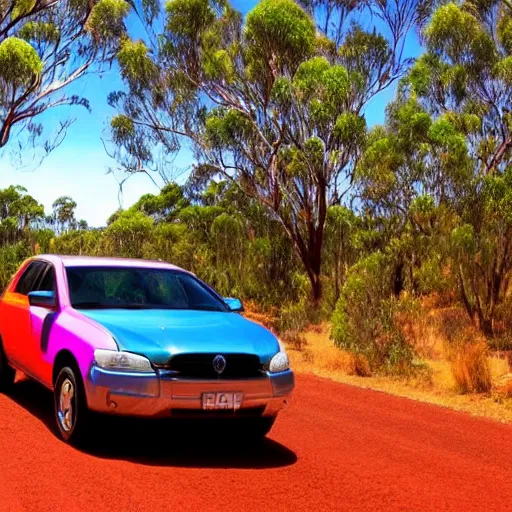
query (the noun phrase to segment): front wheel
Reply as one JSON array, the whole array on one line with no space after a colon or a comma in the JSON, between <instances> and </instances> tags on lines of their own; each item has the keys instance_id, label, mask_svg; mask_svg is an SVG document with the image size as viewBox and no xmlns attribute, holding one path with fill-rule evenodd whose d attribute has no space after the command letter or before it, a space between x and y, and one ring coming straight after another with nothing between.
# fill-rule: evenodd
<instances>
[{"instance_id":1,"label":"front wheel","mask_svg":"<svg viewBox=\"0 0 512 512\"><path fill-rule=\"evenodd\" d=\"M77 371L70 367L64 367L60 372L56 380L54 392L55 415L59 436L66 442L73 445L82 445L85 441L90 421L90 414L86 402L84 389L80 375Z\"/></svg>"},{"instance_id":2,"label":"front wheel","mask_svg":"<svg viewBox=\"0 0 512 512\"><path fill-rule=\"evenodd\" d=\"M2 347L1 340L0 343L0 392L4 392L9 390L12 386L15 380L15 370L9 366L8 362Z\"/></svg>"}]
</instances>

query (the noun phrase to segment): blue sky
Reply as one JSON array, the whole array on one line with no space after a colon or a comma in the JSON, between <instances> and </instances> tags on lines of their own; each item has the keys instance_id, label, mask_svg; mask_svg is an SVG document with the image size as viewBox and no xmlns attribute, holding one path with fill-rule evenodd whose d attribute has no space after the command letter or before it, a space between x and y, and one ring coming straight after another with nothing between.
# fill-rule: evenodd
<instances>
[{"instance_id":1,"label":"blue sky","mask_svg":"<svg viewBox=\"0 0 512 512\"><path fill-rule=\"evenodd\" d=\"M44 160L41 166L34 169L30 166L25 169L18 169L5 154L0 160L0 189L11 185L23 185L50 213L52 201L61 196L70 196L78 203L77 218L86 220L92 226L102 226L110 214L119 207L119 188L116 179L106 173L109 167L115 168L115 163L105 152L101 139L108 126L109 120L115 112L107 105L106 100L109 93L123 87L115 71L104 72L103 76L91 75L73 85L71 93L82 95L90 99L92 114L81 108L70 109L66 107L48 112L46 121L53 123L68 115L76 120L69 130L66 138L62 144ZM123 207L127 207L134 203L142 194L159 192L147 176L132 176L124 186L121 199ZM368 107L366 113L368 124L382 123L384 117L384 108L394 95L394 89L388 89L372 102ZM189 151L183 150L177 157L174 164L177 169L183 171L189 168L193 162ZM233 0L232 4L242 12L246 12L256 4L256 0ZM419 50L416 38L413 34L408 44L407 53L412 56L417 55Z\"/></svg>"}]
</instances>

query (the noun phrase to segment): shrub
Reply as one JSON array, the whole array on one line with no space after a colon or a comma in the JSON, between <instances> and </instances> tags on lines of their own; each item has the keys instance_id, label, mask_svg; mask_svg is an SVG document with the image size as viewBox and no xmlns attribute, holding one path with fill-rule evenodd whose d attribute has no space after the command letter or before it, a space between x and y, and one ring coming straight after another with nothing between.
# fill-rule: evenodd
<instances>
[{"instance_id":1,"label":"shrub","mask_svg":"<svg viewBox=\"0 0 512 512\"><path fill-rule=\"evenodd\" d=\"M488 355L488 349L487 344L482 340L475 342L461 342L452 347L451 360L451 370L458 389L460 393L483 393L490 392L492 385L491 373L487 357Z\"/></svg>"},{"instance_id":2,"label":"shrub","mask_svg":"<svg viewBox=\"0 0 512 512\"><path fill-rule=\"evenodd\" d=\"M414 351L403 335L395 319L396 314L400 311L400 301L392 296L392 268L390 258L382 253L376 252L359 262L350 269L339 300L332 318L333 326L332 337L338 347L353 354L364 357L372 371L403 374L411 371Z\"/></svg>"},{"instance_id":3,"label":"shrub","mask_svg":"<svg viewBox=\"0 0 512 512\"><path fill-rule=\"evenodd\" d=\"M319 313L315 309L309 302L308 298L303 297L299 302L285 304L281 309L279 317L277 321L277 330L281 333L291 332L292 333L297 333L302 331L311 323L317 323L319 319L318 317Z\"/></svg>"},{"instance_id":4,"label":"shrub","mask_svg":"<svg viewBox=\"0 0 512 512\"><path fill-rule=\"evenodd\" d=\"M303 351L303 350L307 345L307 340L299 331L295 330L288 330L283 332L280 337L282 341L284 341L290 345L292 349L299 351Z\"/></svg>"},{"instance_id":5,"label":"shrub","mask_svg":"<svg viewBox=\"0 0 512 512\"><path fill-rule=\"evenodd\" d=\"M349 368L348 373L351 375L356 375L362 377L368 377L372 375L370 365L367 359L364 355L360 354L351 354L349 362Z\"/></svg>"},{"instance_id":6,"label":"shrub","mask_svg":"<svg viewBox=\"0 0 512 512\"><path fill-rule=\"evenodd\" d=\"M506 382L503 388L504 392L506 398L512 398L512 379Z\"/></svg>"}]
</instances>

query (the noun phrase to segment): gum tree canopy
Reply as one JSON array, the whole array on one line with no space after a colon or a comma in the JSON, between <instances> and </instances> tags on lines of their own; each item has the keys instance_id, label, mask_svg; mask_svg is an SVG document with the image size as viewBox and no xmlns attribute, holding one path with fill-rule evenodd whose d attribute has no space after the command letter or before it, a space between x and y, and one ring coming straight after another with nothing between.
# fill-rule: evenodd
<instances>
[{"instance_id":1,"label":"gum tree canopy","mask_svg":"<svg viewBox=\"0 0 512 512\"><path fill-rule=\"evenodd\" d=\"M22 148L25 143L33 143L42 135L43 127L36 117L51 108L63 105L80 105L89 108L87 98L66 94L66 88L87 73L98 71L102 63L109 63L114 59L121 40L128 36L124 22L131 10L136 10L140 17L149 23L159 10L159 0L0 0L0 149L14 139ZM54 141L47 141L44 147L47 152L62 138L70 121L62 122Z\"/></svg>"},{"instance_id":2,"label":"gum tree canopy","mask_svg":"<svg viewBox=\"0 0 512 512\"><path fill-rule=\"evenodd\" d=\"M379 127L371 133L355 179L362 187L362 197L375 214L387 219L400 220L399 238L412 272L442 261L458 289L468 315L487 336L494 336L495 322L505 310L512 280L512 9L510 3L497 0L474 0L462 2L443 2L435 11L423 31L425 49L403 81L396 101L389 106L386 129Z\"/></svg>"},{"instance_id":3,"label":"gum tree canopy","mask_svg":"<svg viewBox=\"0 0 512 512\"><path fill-rule=\"evenodd\" d=\"M258 200L282 224L308 274L314 300L321 296L320 271L325 222L329 205L339 204L351 180L351 174L366 137L364 110L369 101L403 74L410 62L402 57L406 34L424 13L423 2L403 0L357 2L345 0L325 1L261 0L245 19L224 0L171 0L166 3L164 28L158 48L149 48L143 43L126 42L120 49L119 62L130 93L115 93L109 99L122 113L112 120L113 138L119 159L128 173L145 172L155 166L154 147L175 153L183 140L192 141L198 163L192 174L191 183L200 186L215 178L232 180L249 196Z\"/></svg>"}]
</instances>

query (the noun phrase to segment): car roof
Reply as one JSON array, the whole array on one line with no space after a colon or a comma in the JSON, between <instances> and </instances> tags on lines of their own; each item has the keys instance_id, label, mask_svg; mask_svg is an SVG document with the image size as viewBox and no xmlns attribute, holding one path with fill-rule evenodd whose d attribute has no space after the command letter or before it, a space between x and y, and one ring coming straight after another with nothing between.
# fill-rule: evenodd
<instances>
[{"instance_id":1,"label":"car roof","mask_svg":"<svg viewBox=\"0 0 512 512\"><path fill-rule=\"evenodd\" d=\"M153 260L122 258L93 257L83 256L51 255L39 255L34 259L42 259L54 263L61 261L65 268L72 267L128 267L162 269L178 270L186 272L184 269L166 262Z\"/></svg>"}]
</instances>

